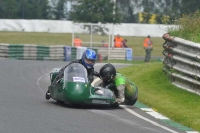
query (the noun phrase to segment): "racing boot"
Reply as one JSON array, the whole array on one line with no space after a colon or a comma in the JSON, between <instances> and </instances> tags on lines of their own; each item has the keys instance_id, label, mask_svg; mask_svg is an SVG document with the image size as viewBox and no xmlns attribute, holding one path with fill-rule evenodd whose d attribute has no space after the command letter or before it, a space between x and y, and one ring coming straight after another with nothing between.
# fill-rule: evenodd
<instances>
[{"instance_id":1,"label":"racing boot","mask_svg":"<svg viewBox=\"0 0 200 133\"><path fill-rule=\"evenodd\" d=\"M118 102L119 104L124 102L125 100L125 98L119 97L121 98L117 98L116 100L117 104Z\"/></svg>"},{"instance_id":2,"label":"racing boot","mask_svg":"<svg viewBox=\"0 0 200 133\"><path fill-rule=\"evenodd\" d=\"M121 103L125 101L125 92L124 94L125 89L125 85L121 85L117 87L118 93L118 99L117 97L116 102L120 104Z\"/></svg>"}]
</instances>

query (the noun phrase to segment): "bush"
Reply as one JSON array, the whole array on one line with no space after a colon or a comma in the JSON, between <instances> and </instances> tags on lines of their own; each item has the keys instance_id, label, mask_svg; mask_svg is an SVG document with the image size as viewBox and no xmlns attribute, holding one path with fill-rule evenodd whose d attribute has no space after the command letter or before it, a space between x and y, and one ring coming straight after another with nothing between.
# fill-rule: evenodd
<instances>
[{"instance_id":1,"label":"bush","mask_svg":"<svg viewBox=\"0 0 200 133\"><path fill-rule=\"evenodd\" d=\"M200 42L200 14L198 10L192 14L187 15L183 15L183 17L178 19L179 20L175 21L175 25L179 25L179 27L177 28L169 28L170 35L173 36L179 37L188 40L195 42Z\"/></svg>"}]
</instances>

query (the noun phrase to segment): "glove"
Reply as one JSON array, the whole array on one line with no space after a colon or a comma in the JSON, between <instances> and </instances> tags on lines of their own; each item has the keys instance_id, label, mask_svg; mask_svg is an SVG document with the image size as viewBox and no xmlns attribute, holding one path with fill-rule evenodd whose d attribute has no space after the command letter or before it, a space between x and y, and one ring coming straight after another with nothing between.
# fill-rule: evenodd
<instances>
[{"instance_id":1,"label":"glove","mask_svg":"<svg viewBox=\"0 0 200 133\"><path fill-rule=\"evenodd\" d=\"M94 76L99 77L100 79L100 74L98 72L94 71Z\"/></svg>"}]
</instances>

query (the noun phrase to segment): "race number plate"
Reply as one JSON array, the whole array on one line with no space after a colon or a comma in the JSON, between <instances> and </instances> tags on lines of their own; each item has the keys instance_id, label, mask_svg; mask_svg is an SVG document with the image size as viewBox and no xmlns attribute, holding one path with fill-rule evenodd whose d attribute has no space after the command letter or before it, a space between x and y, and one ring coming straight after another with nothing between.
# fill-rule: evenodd
<instances>
[{"instance_id":1,"label":"race number plate","mask_svg":"<svg viewBox=\"0 0 200 133\"><path fill-rule=\"evenodd\" d=\"M81 77L73 77L73 81L76 82L81 82L85 83L85 79Z\"/></svg>"},{"instance_id":2,"label":"race number plate","mask_svg":"<svg viewBox=\"0 0 200 133\"><path fill-rule=\"evenodd\" d=\"M92 103L99 104L108 104L108 102L104 100L98 100L94 99L96 100L92 100Z\"/></svg>"}]
</instances>

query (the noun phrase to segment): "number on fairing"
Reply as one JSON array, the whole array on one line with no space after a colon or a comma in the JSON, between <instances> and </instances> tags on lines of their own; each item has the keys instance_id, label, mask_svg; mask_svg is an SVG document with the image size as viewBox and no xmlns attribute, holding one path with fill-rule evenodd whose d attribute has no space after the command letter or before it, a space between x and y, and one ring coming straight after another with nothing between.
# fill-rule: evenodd
<instances>
[{"instance_id":1,"label":"number on fairing","mask_svg":"<svg viewBox=\"0 0 200 133\"><path fill-rule=\"evenodd\" d=\"M73 77L73 81L76 82L81 82L85 83L85 79L81 77Z\"/></svg>"}]
</instances>

